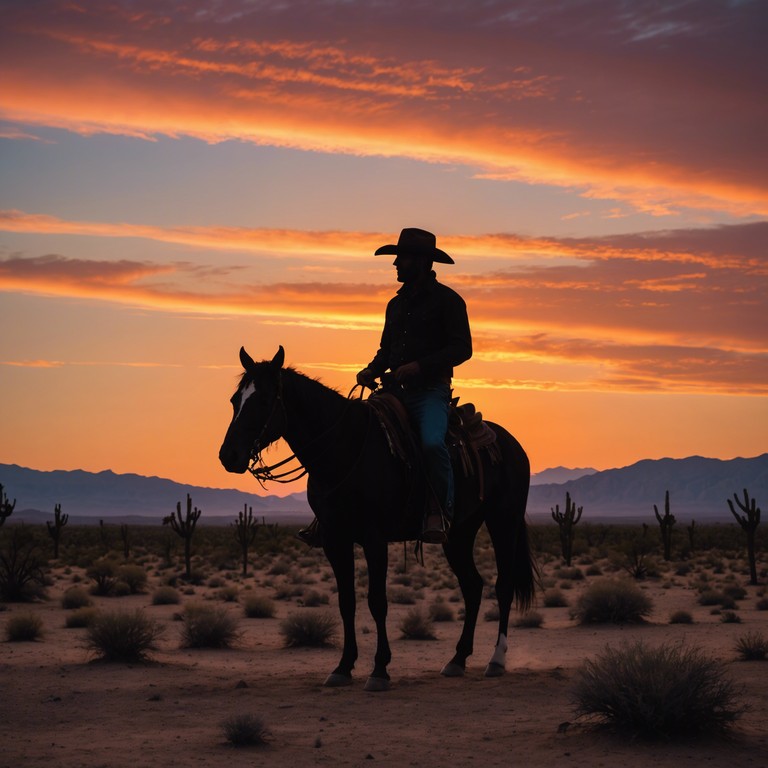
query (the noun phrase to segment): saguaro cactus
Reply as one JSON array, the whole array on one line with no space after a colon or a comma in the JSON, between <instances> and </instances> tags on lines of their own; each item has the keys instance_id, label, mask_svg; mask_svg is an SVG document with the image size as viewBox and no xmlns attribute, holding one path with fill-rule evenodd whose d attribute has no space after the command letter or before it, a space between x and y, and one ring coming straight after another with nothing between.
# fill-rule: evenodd
<instances>
[{"instance_id":1,"label":"saguaro cactus","mask_svg":"<svg viewBox=\"0 0 768 768\"><path fill-rule=\"evenodd\" d=\"M692 519L690 524L687 528L688 535L689 539L690 551L693 552L695 548L695 521L696 520Z\"/></svg>"},{"instance_id":2,"label":"saguaro cactus","mask_svg":"<svg viewBox=\"0 0 768 768\"><path fill-rule=\"evenodd\" d=\"M4 487L0 482L0 526L3 525L7 517L11 515L15 507L16 499L11 503L4 491Z\"/></svg>"},{"instance_id":3,"label":"saguaro cactus","mask_svg":"<svg viewBox=\"0 0 768 768\"><path fill-rule=\"evenodd\" d=\"M665 509L663 517L659 512L658 507L654 504L653 506L656 518L660 527L660 531L663 547L665 561L671 560L672 529L676 522L675 516L670 513L669 493L668 489L665 494Z\"/></svg>"},{"instance_id":4,"label":"saguaro cactus","mask_svg":"<svg viewBox=\"0 0 768 768\"><path fill-rule=\"evenodd\" d=\"M744 514L737 513L731 500L727 500L731 512L736 520L745 532L747 539L747 546L750 571L750 583L756 586L757 582L756 555L755 553L756 547L756 530L760 522L761 512L760 508L756 506L756 499L750 497L746 488L744 491L744 502L742 503L734 492L734 500Z\"/></svg>"},{"instance_id":5,"label":"saguaro cactus","mask_svg":"<svg viewBox=\"0 0 768 768\"><path fill-rule=\"evenodd\" d=\"M197 507L192 507L191 495L187 494L186 513L183 518L181 508L181 502L177 502L176 513L168 516L163 519L163 525L169 525L184 541L185 569L185 577L188 581L191 577L191 543L197 522L200 518L201 512Z\"/></svg>"},{"instance_id":6,"label":"saguaro cactus","mask_svg":"<svg viewBox=\"0 0 768 768\"><path fill-rule=\"evenodd\" d=\"M568 491L566 497L565 511L561 513L557 504L554 509L551 508L552 517L558 525L561 543L562 555L566 565L570 568L571 564L573 543L574 535L574 528L581 518L583 507L576 508L575 502L572 502Z\"/></svg>"},{"instance_id":7,"label":"saguaro cactus","mask_svg":"<svg viewBox=\"0 0 768 768\"><path fill-rule=\"evenodd\" d=\"M57 502L54 509L54 522L46 521L48 532L53 541L54 553L54 558L59 559L59 548L61 535L63 527L68 523L68 514L61 514L61 505Z\"/></svg>"},{"instance_id":8,"label":"saguaro cactus","mask_svg":"<svg viewBox=\"0 0 768 768\"><path fill-rule=\"evenodd\" d=\"M235 537L241 547L242 555L242 577L247 576L248 560L248 550L255 540L259 525L258 521L253 518L252 507L248 507L245 503L244 510L238 513L238 518L233 524Z\"/></svg>"}]
</instances>

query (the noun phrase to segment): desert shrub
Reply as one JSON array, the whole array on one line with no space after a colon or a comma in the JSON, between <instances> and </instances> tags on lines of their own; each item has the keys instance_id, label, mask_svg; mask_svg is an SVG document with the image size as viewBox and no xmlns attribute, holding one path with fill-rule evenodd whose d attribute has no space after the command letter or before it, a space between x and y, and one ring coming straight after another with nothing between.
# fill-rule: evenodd
<instances>
[{"instance_id":1,"label":"desert shrub","mask_svg":"<svg viewBox=\"0 0 768 768\"><path fill-rule=\"evenodd\" d=\"M126 585L130 594L137 594L143 592L146 588L148 577L146 571L140 565L130 564L126 564L118 567L116 576L120 582Z\"/></svg>"},{"instance_id":2,"label":"desert shrub","mask_svg":"<svg viewBox=\"0 0 768 768\"><path fill-rule=\"evenodd\" d=\"M261 595L252 595L247 597L244 603L244 613L247 618L272 618L275 614L275 607L274 603L269 597Z\"/></svg>"},{"instance_id":3,"label":"desert shrub","mask_svg":"<svg viewBox=\"0 0 768 768\"><path fill-rule=\"evenodd\" d=\"M92 604L91 598L83 588L77 587L72 587L65 592L61 599L62 608L67 609L77 609L89 606Z\"/></svg>"},{"instance_id":4,"label":"desert shrub","mask_svg":"<svg viewBox=\"0 0 768 768\"><path fill-rule=\"evenodd\" d=\"M538 611L530 610L518 617L514 624L516 628L531 629L540 628L543 623L543 617Z\"/></svg>"},{"instance_id":5,"label":"desert shrub","mask_svg":"<svg viewBox=\"0 0 768 768\"><path fill-rule=\"evenodd\" d=\"M406 605L413 605L416 603L416 599L413 590L409 588L400 586L389 587L388 594L388 600L392 603Z\"/></svg>"},{"instance_id":6,"label":"desert shrub","mask_svg":"<svg viewBox=\"0 0 768 768\"><path fill-rule=\"evenodd\" d=\"M193 648L228 648L235 642L239 635L237 618L223 606L208 605L193 603L186 606L182 615L182 647Z\"/></svg>"},{"instance_id":7,"label":"desert shrub","mask_svg":"<svg viewBox=\"0 0 768 768\"><path fill-rule=\"evenodd\" d=\"M602 571L601 567L597 564L591 564L586 570L586 576L597 576L602 575Z\"/></svg>"},{"instance_id":8,"label":"desert shrub","mask_svg":"<svg viewBox=\"0 0 768 768\"><path fill-rule=\"evenodd\" d=\"M109 558L100 558L91 564L86 570L86 574L94 583L91 592L96 595L105 596L110 595L113 591L118 579L117 575L118 567L115 561Z\"/></svg>"},{"instance_id":9,"label":"desert shrub","mask_svg":"<svg viewBox=\"0 0 768 768\"><path fill-rule=\"evenodd\" d=\"M98 614L98 609L91 606L84 607L75 609L65 617L65 628L84 628L90 626L93 622Z\"/></svg>"},{"instance_id":10,"label":"desert shrub","mask_svg":"<svg viewBox=\"0 0 768 768\"><path fill-rule=\"evenodd\" d=\"M759 600L758 600L756 604L756 609L759 610L763 611L764 610L768 610L768 598L763 598Z\"/></svg>"},{"instance_id":11,"label":"desert shrub","mask_svg":"<svg viewBox=\"0 0 768 768\"><path fill-rule=\"evenodd\" d=\"M217 597L224 602L237 602L239 595L239 590L237 586L231 585L229 586L225 586L218 590Z\"/></svg>"},{"instance_id":12,"label":"desert shrub","mask_svg":"<svg viewBox=\"0 0 768 768\"><path fill-rule=\"evenodd\" d=\"M43 633L43 624L40 617L30 612L23 612L10 616L6 624L5 629L6 639L10 642L34 641L40 639Z\"/></svg>"},{"instance_id":13,"label":"desert shrub","mask_svg":"<svg viewBox=\"0 0 768 768\"><path fill-rule=\"evenodd\" d=\"M287 647L322 647L331 644L336 635L338 624L336 617L331 612L318 612L310 610L305 610L290 615L280 623L280 632Z\"/></svg>"},{"instance_id":14,"label":"desert shrub","mask_svg":"<svg viewBox=\"0 0 768 768\"><path fill-rule=\"evenodd\" d=\"M86 647L105 661L124 662L142 661L155 646L155 642L162 634L162 627L154 620L146 616L142 610L127 612L113 612L99 613L87 628Z\"/></svg>"},{"instance_id":15,"label":"desert shrub","mask_svg":"<svg viewBox=\"0 0 768 768\"><path fill-rule=\"evenodd\" d=\"M698 600L699 604L703 606L709 606L720 605L723 599L723 594L715 590L707 589L700 593Z\"/></svg>"},{"instance_id":16,"label":"desert shrub","mask_svg":"<svg viewBox=\"0 0 768 768\"><path fill-rule=\"evenodd\" d=\"M640 641L617 649L608 647L593 660L587 660L579 671L573 695L578 715L595 716L608 725L636 736L667 739L724 730L740 716L744 708L737 705L735 686L725 676L724 666L715 659L708 657L698 648L671 644L650 648Z\"/></svg>"},{"instance_id":17,"label":"desert shrub","mask_svg":"<svg viewBox=\"0 0 768 768\"><path fill-rule=\"evenodd\" d=\"M261 745L266 743L266 727L262 718L249 714L235 714L224 720L221 724L226 740L236 747L253 746Z\"/></svg>"},{"instance_id":18,"label":"desert shrub","mask_svg":"<svg viewBox=\"0 0 768 768\"><path fill-rule=\"evenodd\" d=\"M329 598L327 594L323 594L316 590L306 590L302 596L302 602L305 607L315 607L329 604Z\"/></svg>"},{"instance_id":19,"label":"desert shrub","mask_svg":"<svg viewBox=\"0 0 768 768\"><path fill-rule=\"evenodd\" d=\"M561 567L556 573L558 578L567 580L576 581L584 580L584 573L577 567Z\"/></svg>"},{"instance_id":20,"label":"desert shrub","mask_svg":"<svg viewBox=\"0 0 768 768\"><path fill-rule=\"evenodd\" d=\"M723 594L735 601L742 600L747 596L747 592L745 588L737 584L731 584L723 587Z\"/></svg>"},{"instance_id":21,"label":"desert shrub","mask_svg":"<svg viewBox=\"0 0 768 768\"><path fill-rule=\"evenodd\" d=\"M741 623L742 621L741 617L735 611L729 610L724 610L721 615L721 619L720 619L722 623Z\"/></svg>"},{"instance_id":22,"label":"desert shrub","mask_svg":"<svg viewBox=\"0 0 768 768\"><path fill-rule=\"evenodd\" d=\"M0 550L0 600L8 602L23 602L32 600L42 595L45 584L44 568L46 561L32 532L23 526L15 526Z\"/></svg>"},{"instance_id":23,"label":"desert shrub","mask_svg":"<svg viewBox=\"0 0 768 768\"><path fill-rule=\"evenodd\" d=\"M642 622L652 609L652 601L633 583L625 579L617 580L602 579L591 584L579 597L573 614L581 624L598 623L613 623L617 624Z\"/></svg>"},{"instance_id":24,"label":"desert shrub","mask_svg":"<svg viewBox=\"0 0 768 768\"><path fill-rule=\"evenodd\" d=\"M545 590L543 597L543 605L548 608L553 607L564 607L568 605L568 601L560 589L554 587Z\"/></svg>"},{"instance_id":25,"label":"desert shrub","mask_svg":"<svg viewBox=\"0 0 768 768\"><path fill-rule=\"evenodd\" d=\"M758 660L765 660L768 653L768 640L759 631L754 631L747 633L738 639L736 643L736 650L740 658L745 661Z\"/></svg>"},{"instance_id":26,"label":"desert shrub","mask_svg":"<svg viewBox=\"0 0 768 768\"><path fill-rule=\"evenodd\" d=\"M171 586L161 586L154 591L152 595L152 605L172 605L180 603L181 597L177 589Z\"/></svg>"},{"instance_id":27,"label":"desert shrub","mask_svg":"<svg viewBox=\"0 0 768 768\"><path fill-rule=\"evenodd\" d=\"M495 603L485 611L483 616L485 621L492 622L498 621L500 616L498 604Z\"/></svg>"},{"instance_id":28,"label":"desert shrub","mask_svg":"<svg viewBox=\"0 0 768 768\"><path fill-rule=\"evenodd\" d=\"M669 622L671 624L693 624L693 618L691 614L687 611L683 610L678 610L671 615Z\"/></svg>"},{"instance_id":29,"label":"desert shrub","mask_svg":"<svg viewBox=\"0 0 768 768\"><path fill-rule=\"evenodd\" d=\"M207 581L207 586L214 589L218 589L224 587L226 583L224 579L218 576L214 576Z\"/></svg>"},{"instance_id":30,"label":"desert shrub","mask_svg":"<svg viewBox=\"0 0 768 768\"><path fill-rule=\"evenodd\" d=\"M442 600L437 600L429 606L429 615L433 622L449 622L455 620L455 614L453 608L446 602Z\"/></svg>"},{"instance_id":31,"label":"desert shrub","mask_svg":"<svg viewBox=\"0 0 768 768\"><path fill-rule=\"evenodd\" d=\"M432 640L436 639L433 631L433 622L429 615L419 608L411 608L407 612L399 624L399 628L404 638L411 640Z\"/></svg>"}]
</instances>

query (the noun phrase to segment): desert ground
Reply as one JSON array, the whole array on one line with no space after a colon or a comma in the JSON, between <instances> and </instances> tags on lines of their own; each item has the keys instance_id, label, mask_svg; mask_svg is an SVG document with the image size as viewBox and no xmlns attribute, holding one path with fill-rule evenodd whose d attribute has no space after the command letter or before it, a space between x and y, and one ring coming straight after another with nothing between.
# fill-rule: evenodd
<instances>
[{"instance_id":1,"label":"desert ground","mask_svg":"<svg viewBox=\"0 0 768 768\"><path fill-rule=\"evenodd\" d=\"M76 531L64 530L62 558L49 564L45 599L0 606L0 768L124 768L178 766L510 766L675 766L761 768L768 766L768 661L741 661L735 644L748 630L768 635L765 576L768 559L762 554L759 585L750 587L744 554L708 550L664 563L657 553L648 559L649 576L635 582L652 601L653 609L644 624L579 624L570 614L580 595L597 578L628 578L615 554L583 546L568 570L550 543L538 555L544 588L559 590L567 605L547 607L539 597L540 627L511 627L505 676L483 677L496 637L496 623L483 617L494 609L491 553L479 543L477 560L487 585L474 650L464 678L443 678L438 671L451 656L460 631L460 595L439 547L427 546L424 566L392 544L390 567L391 691L367 694L362 688L372 665L375 637L365 601L365 567L360 551L356 553L359 577L358 632L360 655L352 687L324 688L322 682L338 661L340 641L326 647L286 647L281 621L300 611L336 614L334 583L322 553L294 543L252 553L248 576L241 576L235 555L212 548L195 559L195 583L184 582L179 551L165 564L161 555L135 545L132 557L149 577L140 593L90 597L97 611L144 611L164 628L144 663L105 662L86 648L86 628L67 628L62 596L73 587L90 590L86 554L65 555ZM652 645L668 642L694 644L723 663L747 709L727 737L713 736L650 742L596 728L592 721L574 716L573 685L581 665L607 647L638 639ZM222 606L237 619L239 636L232 648L181 648L181 611L192 601ZM221 723L230 715L254 714L265 722L266 744L237 748L226 740ZM433 622L434 640L404 639L398 626L414 607L426 610L440 602L445 620ZM15 615L32 612L42 620L43 634L33 642L6 642L5 626ZM718 606L700 604L702 584L716 590L734 584L745 588L729 615ZM274 600L273 618L245 618L242 604L254 594ZM154 604L153 593L170 582L179 591L179 604ZM693 623L669 623L676 611L688 611Z\"/></svg>"}]
</instances>

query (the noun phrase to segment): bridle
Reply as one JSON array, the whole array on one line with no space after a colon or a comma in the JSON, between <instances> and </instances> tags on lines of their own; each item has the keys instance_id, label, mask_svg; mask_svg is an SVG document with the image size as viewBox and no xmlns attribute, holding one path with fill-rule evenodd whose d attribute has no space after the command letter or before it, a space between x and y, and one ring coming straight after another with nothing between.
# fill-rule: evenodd
<instances>
[{"instance_id":1,"label":"bridle","mask_svg":"<svg viewBox=\"0 0 768 768\"><path fill-rule=\"evenodd\" d=\"M283 378L281 369L278 375L278 382L277 391L268 416L261 431L254 441L251 450L248 470L265 490L268 481L286 484L297 481L308 473L306 467L299 462L298 466L291 468L279 473L274 472L294 460L299 461L295 453L272 465L268 465L264 462L260 445L261 440L267 430L278 407L282 410L284 424L288 419L283 398ZM326 436L342 423L349 409L348 404L338 420L321 433L310 440L307 445L312 445ZM355 390L360 388L359 400L363 398L365 391L365 387L356 384L350 391L347 397L348 403L352 401ZM359 461L361 451L355 464ZM366 441L368 432L366 430Z\"/></svg>"}]
</instances>

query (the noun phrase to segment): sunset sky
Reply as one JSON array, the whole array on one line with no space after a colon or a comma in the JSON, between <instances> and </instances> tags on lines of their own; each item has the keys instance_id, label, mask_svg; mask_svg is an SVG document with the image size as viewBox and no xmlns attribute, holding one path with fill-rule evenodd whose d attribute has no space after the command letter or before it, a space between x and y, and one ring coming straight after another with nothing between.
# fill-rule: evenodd
<instances>
[{"instance_id":1,"label":"sunset sky","mask_svg":"<svg viewBox=\"0 0 768 768\"><path fill-rule=\"evenodd\" d=\"M346 393L377 349L386 302L397 288L390 257L372 254L409 225L430 229L457 264L437 265L438 277L467 299L475 356L455 373L455 393L513 432L529 452L534 473L558 465L607 469L646 458L755 456L768 450L768 8L764 0L554 0L422 2L415 0L199 0L0 0L0 425L0 461L40 469L109 469L264 494L252 478L226 474L217 461L218 448L229 421L241 344L257 359L271 358L282 343L288 364ZM280 494L301 490L301 484L266 489Z\"/></svg>"}]
</instances>

